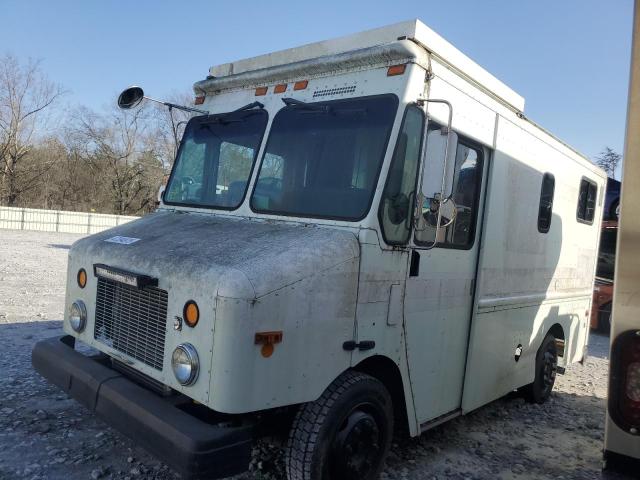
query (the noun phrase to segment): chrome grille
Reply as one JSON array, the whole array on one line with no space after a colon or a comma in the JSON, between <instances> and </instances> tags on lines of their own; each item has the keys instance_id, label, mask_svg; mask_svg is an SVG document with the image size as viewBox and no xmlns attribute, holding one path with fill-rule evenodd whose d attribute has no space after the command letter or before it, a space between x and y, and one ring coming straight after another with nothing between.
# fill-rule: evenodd
<instances>
[{"instance_id":1,"label":"chrome grille","mask_svg":"<svg viewBox=\"0 0 640 480\"><path fill-rule=\"evenodd\" d=\"M103 278L98 278L94 334L94 338L112 348L144 363L158 370L162 370L163 363L167 312L167 292L154 287L149 287L141 289Z\"/></svg>"}]
</instances>

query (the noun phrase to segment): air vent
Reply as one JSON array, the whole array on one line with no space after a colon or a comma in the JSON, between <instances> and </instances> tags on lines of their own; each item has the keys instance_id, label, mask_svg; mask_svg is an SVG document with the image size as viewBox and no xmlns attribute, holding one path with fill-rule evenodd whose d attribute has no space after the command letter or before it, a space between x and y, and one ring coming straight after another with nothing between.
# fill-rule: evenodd
<instances>
[{"instance_id":1,"label":"air vent","mask_svg":"<svg viewBox=\"0 0 640 480\"><path fill-rule=\"evenodd\" d=\"M315 91L312 98L316 98L337 95L354 93L356 89L356 85L349 86L319 90Z\"/></svg>"}]
</instances>

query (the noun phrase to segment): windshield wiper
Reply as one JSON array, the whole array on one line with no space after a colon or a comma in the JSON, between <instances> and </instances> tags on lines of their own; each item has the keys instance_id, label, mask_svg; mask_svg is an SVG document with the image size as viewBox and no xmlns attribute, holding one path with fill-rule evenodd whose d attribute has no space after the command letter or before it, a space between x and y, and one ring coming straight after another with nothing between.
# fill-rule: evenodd
<instances>
[{"instance_id":1,"label":"windshield wiper","mask_svg":"<svg viewBox=\"0 0 640 480\"><path fill-rule=\"evenodd\" d=\"M258 108L263 109L265 105L257 101L253 102L248 104L233 111L228 113L242 112L240 111L243 111L250 110L257 107Z\"/></svg>"},{"instance_id":2,"label":"windshield wiper","mask_svg":"<svg viewBox=\"0 0 640 480\"><path fill-rule=\"evenodd\" d=\"M223 113L217 114L211 118L202 121L200 125L204 125L210 123L225 125L232 123L236 123L244 121L246 117L251 115L251 112L240 118L229 119L224 118L234 113L247 112L255 108L261 109L254 112L256 113L265 108L262 103L256 101L251 103L230 112Z\"/></svg>"},{"instance_id":3,"label":"windshield wiper","mask_svg":"<svg viewBox=\"0 0 640 480\"><path fill-rule=\"evenodd\" d=\"M327 113L331 113L331 108L326 105L321 105L313 104L305 102L292 98L282 98L282 101L288 106L295 106L309 110L317 111Z\"/></svg>"}]
</instances>

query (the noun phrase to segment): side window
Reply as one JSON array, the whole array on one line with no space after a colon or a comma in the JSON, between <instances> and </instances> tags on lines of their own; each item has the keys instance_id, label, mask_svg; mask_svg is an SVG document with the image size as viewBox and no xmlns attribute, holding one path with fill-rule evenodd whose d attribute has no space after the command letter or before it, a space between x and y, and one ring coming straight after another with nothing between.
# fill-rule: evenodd
<instances>
[{"instance_id":1,"label":"side window","mask_svg":"<svg viewBox=\"0 0 640 480\"><path fill-rule=\"evenodd\" d=\"M474 242L475 230L481 187L483 167L482 162L482 151L469 145L463 144L464 140L460 139L456 152L452 202L447 201L443 203L440 223L441 227L438 231L438 246L443 247L467 249L471 247ZM425 230L415 231L415 239L417 244L432 244L436 233L437 209L435 202L432 203L430 199L426 199L426 203L422 209L427 226ZM425 171L424 176L430 173Z\"/></svg>"},{"instance_id":2,"label":"side window","mask_svg":"<svg viewBox=\"0 0 640 480\"><path fill-rule=\"evenodd\" d=\"M413 195L415 191L416 181L424 123L424 115L422 110L416 106L412 105L407 108L400 133L398 137L387 180L380 204L379 217L384 238L388 244L404 244L409 240L411 225L411 216L413 209Z\"/></svg>"},{"instance_id":3,"label":"side window","mask_svg":"<svg viewBox=\"0 0 640 480\"><path fill-rule=\"evenodd\" d=\"M594 220L597 196L597 187L596 183L583 177L581 181L579 191L577 213L577 220L583 223L592 224Z\"/></svg>"},{"instance_id":4,"label":"side window","mask_svg":"<svg viewBox=\"0 0 640 480\"><path fill-rule=\"evenodd\" d=\"M549 173L545 173L543 176L541 189L538 219L538 231L541 233L546 233L550 230L551 223L555 184L555 179L553 175Z\"/></svg>"}]
</instances>

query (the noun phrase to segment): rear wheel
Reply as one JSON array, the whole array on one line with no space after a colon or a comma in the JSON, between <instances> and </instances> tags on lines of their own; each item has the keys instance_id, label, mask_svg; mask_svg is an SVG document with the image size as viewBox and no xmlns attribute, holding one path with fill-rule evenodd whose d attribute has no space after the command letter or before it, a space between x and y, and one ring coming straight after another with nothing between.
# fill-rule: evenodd
<instances>
[{"instance_id":1,"label":"rear wheel","mask_svg":"<svg viewBox=\"0 0 640 480\"><path fill-rule=\"evenodd\" d=\"M543 341L536 355L535 377L533 382L525 387L524 392L528 401L541 404L547 401L551 394L554 385L557 372L558 357L555 338L552 334L548 334Z\"/></svg>"},{"instance_id":2,"label":"rear wheel","mask_svg":"<svg viewBox=\"0 0 640 480\"><path fill-rule=\"evenodd\" d=\"M286 452L286 470L288 480L372 480L378 477L390 445L393 428L393 411L391 398L387 390L381 382L371 376L357 372L350 371L343 374L331 384L318 400L302 405L293 422Z\"/></svg>"}]
</instances>

